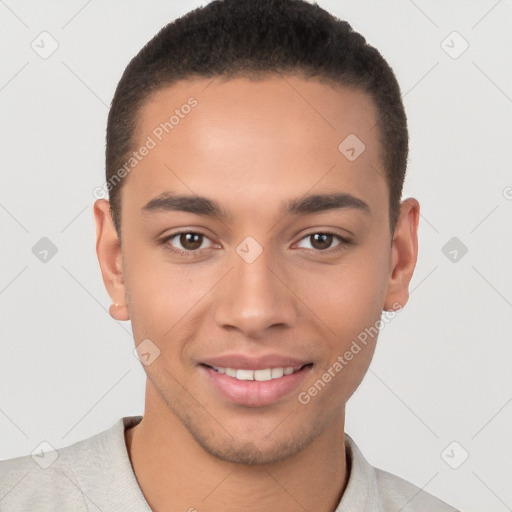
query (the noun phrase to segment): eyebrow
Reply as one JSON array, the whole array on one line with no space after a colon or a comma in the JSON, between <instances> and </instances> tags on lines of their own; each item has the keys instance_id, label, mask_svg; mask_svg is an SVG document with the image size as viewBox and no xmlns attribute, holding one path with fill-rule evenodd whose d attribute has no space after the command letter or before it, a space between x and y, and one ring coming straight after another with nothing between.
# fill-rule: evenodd
<instances>
[{"instance_id":1,"label":"eyebrow","mask_svg":"<svg viewBox=\"0 0 512 512\"><path fill-rule=\"evenodd\" d=\"M360 199L348 193L332 193L330 194L320 194L303 197L292 200L287 203L284 209L284 213L288 215L304 215L318 213L329 210L338 209L354 209L365 213L369 213L370 209L367 203Z\"/></svg>"},{"instance_id":2,"label":"eyebrow","mask_svg":"<svg viewBox=\"0 0 512 512\"><path fill-rule=\"evenodd\" d=\"M284 215L306 215L319 213L330 210L357 210L367 214L371 211L368 204L362 200L348 193L330 193L328 194L316 194L298 198L285 202L281 210ZM204 196L192 195L181 195L170 192L165 192L150 200L142 209L143 213L170 211L181 211L214 218L225 219L229 218L228 213L216 202Z\"/></svg>"}]
</instances>

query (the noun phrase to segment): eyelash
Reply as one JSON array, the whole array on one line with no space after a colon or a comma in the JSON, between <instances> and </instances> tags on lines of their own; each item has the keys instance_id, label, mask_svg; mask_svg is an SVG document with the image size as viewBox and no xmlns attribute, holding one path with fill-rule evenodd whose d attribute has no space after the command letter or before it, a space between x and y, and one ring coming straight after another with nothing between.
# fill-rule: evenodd
<instances>
[{"instance_id":1,"label":"eyelash","mask_svg":"<svg viewBox=\"0 0 512 512\"><path fill-rule=\"evenodd\" d=\"M180 235L187 234L193 234L202 236L208 239L207 235L199 231L179 231L164 238L161 242L165 249L179 256L192 257L197 257L202 256L203 252L209 249L185 250L176 249L169 245L169 241ZM323 250L307 249L308 250L313 250L315 253L322 254L326 253L331 254L339 250L343 250L346 246L351 245L352 242L348 239L334 232L321 230L323 231L318 231L312 232L302 237L299 242L316 234L330 235L340 243L332 248Z\"/></svg>"}]
</instances>

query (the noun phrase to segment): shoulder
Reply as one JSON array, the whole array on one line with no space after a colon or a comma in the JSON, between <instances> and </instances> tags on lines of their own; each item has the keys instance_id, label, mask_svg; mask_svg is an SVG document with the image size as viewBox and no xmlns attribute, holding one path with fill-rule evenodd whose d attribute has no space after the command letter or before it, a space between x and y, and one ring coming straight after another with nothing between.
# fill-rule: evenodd
<instances>
[{"instance_id":1,"label":"shoulder","mask_svg":"<svg viewBox=\"0 0 512 512\"><path fill-rule=\"evenodd\" d=\"M35 453L26 456L0 461L0 511L18 512L30 510L46 511L54 510L57 504L60 510L87 511L95 490L99 488L109 488L109 478L114 478L115 472L110 471L118 466L125 467L128 463L123 458L124 439L123 432L127 423L137 421L139 417L120 418L112 427L93 436L70 445L53 451Z\"/></svg>"},{"instance_id":2,"label":"shoulder","mask_svg":"<svg viewBox=\"0 0 512 512\"><path fill-rule=\"evenodd\" d=\"M24 456L0 462L0 511L18 512L29 510L51 510L56 503L64 509L79 511L88 510L72 469L66 461L66 453L72 458L75 445L54 451ZM79 442L86 445L87 440ZM47 465L51 460L51 465Z\"/></svg>"},{"instance_id":3,"label":"shoulder","mask_svg":"<svg viewBox=\"0 0 512 512\"><path fill-rule=\"evenodd\" d=\"M384 510L403 510L403 512L458 512L457 510L434 496L411 483L397 476L382 470L375 468L374 470L378 489L384 506Z\"/></svg>"},{"instance_id":4,"label":"shoulder","mask_svg":"<svg viewBox=\"0 0 512 512\"><path fill-rule=\"evenodd\" d=\"M378 512L388 512L400 510L404 512L458 512L456 509L404 479L390 473L374 467L366 460L353 440L346 434L347 458L350 464L350 474L346 489L337 512L343 512L351 510L370 510Z\"/></svg>"}]
</instances>

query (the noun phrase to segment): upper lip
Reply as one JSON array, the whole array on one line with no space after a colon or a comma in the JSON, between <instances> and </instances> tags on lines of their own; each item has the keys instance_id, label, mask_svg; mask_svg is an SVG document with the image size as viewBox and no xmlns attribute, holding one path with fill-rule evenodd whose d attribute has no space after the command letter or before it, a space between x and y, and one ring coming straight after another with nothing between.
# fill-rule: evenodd
<instances>
[{"instance_id":1,"label":"upper lip","mask_svg":"<svg viewBox=\"0 0 512 512\"><path fill-rule=\"evenodd\" d=\"M258 356L252 356L245 354L237 354L235 353L216 356L202 360L201 363L209 366L225 368L242 369L255 370L271 368L290 367L299 368L312 362L310 361L298 359L295 357L277 354L266 354Z\"/></svg>"}]
</instances>

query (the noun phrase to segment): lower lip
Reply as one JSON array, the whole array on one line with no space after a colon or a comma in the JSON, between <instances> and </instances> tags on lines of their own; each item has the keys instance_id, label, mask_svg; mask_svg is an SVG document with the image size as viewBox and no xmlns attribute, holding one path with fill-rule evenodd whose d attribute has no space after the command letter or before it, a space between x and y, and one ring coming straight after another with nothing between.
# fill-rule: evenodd
<instances>
[{"instance_id":1,"label":"lower lip","mask_svg":"<svg viewBox=\"0 0 512 512\"><path fill-rule=\"evenodd\" d=\"M279 400L298 388L311 369L311 365L306 366L299 370L289 375L266 381L247 381L237 379L220 373L205 365L200 366L208 380L225 399L232 403L248 406L256 407L269 405Z\"/></svg>"}]
</instances>

